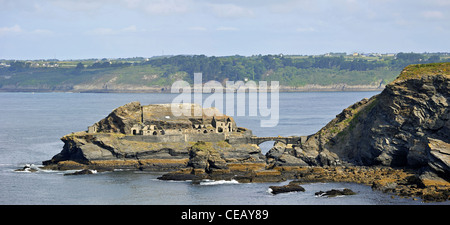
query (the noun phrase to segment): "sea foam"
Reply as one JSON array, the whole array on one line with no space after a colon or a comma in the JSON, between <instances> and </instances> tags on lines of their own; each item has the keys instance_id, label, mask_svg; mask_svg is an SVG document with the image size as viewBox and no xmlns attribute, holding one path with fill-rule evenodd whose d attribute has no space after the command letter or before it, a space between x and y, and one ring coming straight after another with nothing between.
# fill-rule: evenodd
<instances>
[{"instance_id":1,"label":"sea foam","mask_svg":"<svg viewBox=\"0 0 450 225\"><path fill-rule=\"evenodd\" d=\"M204 180L200 182L200 185L213 185L230 184L239 184L239 182L235 180L216 180L218 181L212 180Z\"/></svg>"}]
</instances>

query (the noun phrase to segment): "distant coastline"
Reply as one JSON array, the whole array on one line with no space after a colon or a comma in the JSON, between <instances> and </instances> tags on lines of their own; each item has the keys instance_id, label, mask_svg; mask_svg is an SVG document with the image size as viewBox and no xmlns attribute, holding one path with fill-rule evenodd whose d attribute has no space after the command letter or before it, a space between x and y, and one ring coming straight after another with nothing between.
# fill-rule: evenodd
<instances>
[{"instance_id":1,"label":"distant coastline","mask_svg":"<svg viewBox=\"0 0 450 225\"><path fill-rule=\"evenodd\" d=\"M131 85L113 87L105 88L99 88L86 86L66 87L68 86L60 87L54 87L24 86L19 87L9 86L4 87L0 88L0 92L63 92L86 93L171 93L170 86L155 87L139 86L129 86ZM362 91L382 91L385 87L385 85L356 85L340 84L326 85L308 84L304 86L280 86L279 92L341 92Z\"/></svg>"},{"instance_id":2,"label":"distant coastline","mask_svg":"<svg viewBox=\"0 0 450 225\"><path fill-rule=\"evenodd\" d=\"M267 81L269 86L271 81L279 81L279 92L363 91L382 91L385 85L393 81L403 68L407 65L450 61L450 53L408 53L386 54L362 54L331 53L323 55L287 55L223 56L187 55L165 56L148 58L136 57L132 58L65 60L52 59L42 60L26 60L0 59L0 92L83 92L106 93L170 93L172 84L177 81L182 80L193 86L195 73L203 73L202 82L215 81L219 82L225 87L228 82Z\"/></svg>"}]
</instances>

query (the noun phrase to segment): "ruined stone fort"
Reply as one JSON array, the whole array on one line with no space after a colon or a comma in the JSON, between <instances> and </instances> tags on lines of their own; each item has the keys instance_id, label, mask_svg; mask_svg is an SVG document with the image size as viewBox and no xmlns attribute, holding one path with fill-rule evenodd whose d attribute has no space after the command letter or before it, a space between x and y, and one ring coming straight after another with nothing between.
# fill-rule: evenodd
<instances>
[{"instance_id":1,"label":"ruined stone fort","mask_svg":"<svg viewBox=\"0 0 450 225\"><path fill-rule=\"evenodd\" d=\"M212 142L226 141L231 144L254 144L258 145L267 141L280 141L286 144L295 144L306 141L306 136L298 137L293 136L289 137L257 137L253 135L251 130L243 127L237 127L233 118L229 116L221 114L216 108L203 108L197 104L177 104L181 107L185 107L189 108L191 113L183 114L185 115L174 116L172 112L172 104L139 105L139 109L132 112L127 111L122 113L127 114L126 118L114 119L119 116L116 112L107 117L113 120L109 122L101 121L93 125L88 127L87 133L101 133L105 132L105 127L110 128L110 125L104 124L116 124L116 121L122 121L118 124L121 128L120 133L126 134L123 138L131 141L154 142L195 142L199 141ZM112 133L111 129L106 129L108 133Z\"/></svg>"},{"instance_id":2,"label":"ruined stone fort","mask_svg":"<svg viewBox=\"0 0 450 225\"><path fill-rule=\"evenodd\" d=\"M141 107L139 118L131 127L130 129L125 131L126 139L138 141L153 142L186 142L207 141L214 142L232 139L247 139L239 141L247 142L252 135L251 130L237 126L233 118L229 116L221 114L216 108L203 108L196 104L190 104L192 114L188 115L174 116L171 110L171 104L155 104L142 106ZM95 133L99 132L99 124L97 123L88 127L88 133ZM201 110L201 116L195 116L195 110Z\"/></svg>"}]
</instances>

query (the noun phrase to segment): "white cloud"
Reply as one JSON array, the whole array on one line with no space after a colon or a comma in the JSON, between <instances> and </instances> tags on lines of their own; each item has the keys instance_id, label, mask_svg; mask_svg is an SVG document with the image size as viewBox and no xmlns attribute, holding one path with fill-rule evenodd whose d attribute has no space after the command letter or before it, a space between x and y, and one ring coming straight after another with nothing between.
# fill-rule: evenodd
<instances>
[{"instance_id":1,"label":"white cloud","mask_svg":"<svg viewBox=\"0 0 450 225\"><path fill-rule=\"evenodd\" d=\"M126 32L137 32L138 30L136 25L131 25L131 26L123 28L121 31Z\"/></svg>"},{"instance_id":2,"label":"white cloud","mask_svg":"<svg viewBox=\"0 0 450 225\"><path fill-rule=\"evenodd\" d=\"M44 29L36 29L32 31L31 30L31 34L38 35L50 35L54 34L54 32L50 30Z\"/></svg>"},{"instance_id":3,"label":"white cloud","mask_svg":"<svg viewBox=\"0 0 450 225\"><path fill-rule=\"evenodd\" d=\"M440 11L425 11L421 13L421 16L428 19L442 19L444 18L444 14Z\"/></svg>"},{"instance_id":4,"label":"white cloud","mask_svg":"<svg viewBox=\"0 0 450 225\"><path fill-rule=\"evenodd\" d=\"M142 0L123 0L123 3L125 3L127 7L132 8L134 8L139 7L139 6L142 2Z\"/></svg>"},{"instance_id":5,"label":"white cloud","mask_svg":"<svg viewBox=\"0 0 450 225\"><path fill-rule=\"evenodd\" d=\"M221 27L217 27L216 30L219 31L235 31L239 30L239 29L235 27L231 27L219 26Z\"/></svg>"},{"instance_id":6,"label":"white cloud","mask_svg":"<svg viewBox=\"0 0 450 225\"><path fill-rule=\"evenodd\" d=\"M205 27L199 26L195 26L193 27L189 27L188 30L195 31L205 31L208 29Z\"/></svg>"},{"instance_id":7,"label":"white cloud","mask_svg":"<svg viewBox=\"0 0 450 225\"><path fill-rule=\"evenodd\" d=\"M320 1L312 0L300 0L302 1L296 0L289 0L285 1L274 1L274 3L270 5L269 6L269 10L274 13L284 14L288 13L297 12L302 11L300 12L311 11L315 11L319 8L318 6L318 2Z\"/></svg>"},{"instance_id":8,"label":"white cloud","mask_svg":"<svg viewBox=\"0 0 450 225\"><path fill-rule=\"evenodd\" d=\"M137 10L143 12L154 15L163 15L183 13L189 11L192 4L191 0L94 0L48 0L43 3L49 3L54 6L63 10L75 12L88 13L97 13L101 10L113 6L119 6L133 10Z\"/></svg>"},{"instance_id":9,"label":"white cloud","mask_svg":"<svg viewBox=\"0 0 450 225\"><path fill-rule=\"evenodd\" d=\"M67 0L63 1L57 0L52 0L49 2L53 4L56 6L69 11L95 11L99 9L105 4L108 2L102 1L82 0Z\"/></svg>"},{"instance_id":10,"label":"white cloud","mask_svg":"<svg viewBox=\"0 0 450 225\"><path fill-rule=\"evenodd\" d=\"M215 15L221 18L239 18L253 16L254 14L252 10L248 9L232 4L209 4L209 6L214 14Z\"/></svg>"},{"instance_id":11,"label":"white cloud","mask_svg":"<svg viewBox=\"0 0 450 225\"><path fill-rule=\"evenodd\" d=\"M299 32L315 32L316 30L315 28L311 27L299 27L301 28L297 28L296 31Z\"/></svg>"},{"instance_id":12,"label":"white cloud","mask_svg":"<svg viewBox=\"0 0 450 225\"><path fill-rule=\"evenodd\" d=\"M432 2L432 3L437 5L440 6L450 6L450 1L446 0L435 0L430 2Z\"/></svg>"},{"instance_id":13,"label":"white cloud","mask_svg":"<svg viewBox=\"0 0 450 225\"><path fill-rule=\"evenodd\" d=\"M98 28L92 29L86 32L86 34L92 35L105 36L110 35L114 35L130 33L145 31L145 29L138 29L136 25L130 25L130 26L120 29L115 29L102 27Z\"/></svg>"},{"instance_id":14,"label":"white cloud","mask_svg":"<svg viewBox=\"0 0 450 225\"><path fill-rule=\"evenodd\" d=\"M184 13L189 11L190 1L184 0L155 0L151 1L146 1L141 3L143 4L138 4L136 0L133 4L143 7L144 11L151 14L164 15L173 14Z\"/></svg>"},{"instance_id":15,"label":"white cloud","mask_svg":"<svg viewBox=\"0 0 450 225\"><path fill-rule=\"evenodd\" d=\"M112 35L116 33L113 29L109 28L97 28L92 30L91 30L87 32L88 34L97 35Z\"/></svg>"},{"instance_id":16,"label":"white cloud","mask_svg":"<svg viewBox=\"0 0 450 225\"><path fill-rule=\"evenodd\" d=\"M16 24L17 25L15 25L11 27L0 27L0 36L3 35L15 34L23 32L23 31L20 26Z\"/></svg>"},{"instance_id":17,"label":"white cloud","mask_svg":"<svg viewBox=\"0 0 450 225\"><path fill-rule=\"evenodd\" d=\"M0 27L0 36L11 35L19 35L17 34L24 35L50 35L54 32L46 29L37 29L30 31L25 30L20 27L20 26L16 24L16 25L9 27Z\"/></svg>"}]
</instances>

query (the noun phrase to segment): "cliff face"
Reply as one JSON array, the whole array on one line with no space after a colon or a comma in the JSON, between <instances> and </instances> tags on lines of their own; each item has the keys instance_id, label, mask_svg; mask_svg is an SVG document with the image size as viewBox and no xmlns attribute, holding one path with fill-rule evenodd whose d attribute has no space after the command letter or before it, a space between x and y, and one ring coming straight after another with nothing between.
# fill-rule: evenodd
<instances>
[{"instance_id":1,"label":"cliff face","mask_svg":"<svg viewBox=\"0 0 450 225\"><path fill-rule=\"evenodd\" d=\"M413 65L406 67L395 81L387 85L383 92L369 99L364 99L345 109L317 133L309 137L307 141L298 148L291 149L291 155L295 156L310 165L362 165L366 166L379 165L398 167L407 167L427 171L431 171L445 178L450 178L450 112L449 108L450 98L450 63L441 63L437 64Z\"/></svg>"},{"instance_id":2,"label":"cliff face","mask_svg":"<svg viewBox=\"0 0 450 225\"><path fill-rule=\"evenodd\" d=\"M131 102L114 110L106 117L98 122L98 132L116 133L120 133L125 134L130 132L132 126L140 122L141 120L141 107L140 102Z\"/></svg>"}]
</instances>

